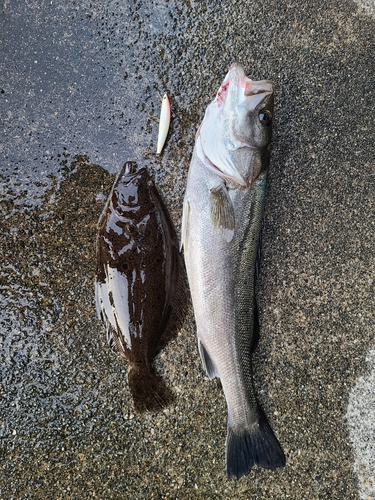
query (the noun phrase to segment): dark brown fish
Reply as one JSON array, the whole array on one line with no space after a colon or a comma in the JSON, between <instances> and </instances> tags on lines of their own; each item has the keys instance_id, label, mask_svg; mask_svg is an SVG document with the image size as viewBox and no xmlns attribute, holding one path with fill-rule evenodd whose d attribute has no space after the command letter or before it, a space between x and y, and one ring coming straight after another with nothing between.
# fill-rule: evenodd
<instances>
[{"instance_id":1,"label":"dark brown fish","mask_svg":"<svg viewBox=\"0 0 375 500\"><path fill-rule=\"evenodd\" d=\"M97 309L99 317L106 325L108 342L118 350L130 363L128 378L135 408L139 412L161 408L172 400L172 394L154 370L152 362L165 340L166 330L174 305L179 281L179 263L178 240L168 213L153 182L145 168L137 170L135 163L126 162L115 182L98 224L96 294Z\"/></svg>"}]
</instances>

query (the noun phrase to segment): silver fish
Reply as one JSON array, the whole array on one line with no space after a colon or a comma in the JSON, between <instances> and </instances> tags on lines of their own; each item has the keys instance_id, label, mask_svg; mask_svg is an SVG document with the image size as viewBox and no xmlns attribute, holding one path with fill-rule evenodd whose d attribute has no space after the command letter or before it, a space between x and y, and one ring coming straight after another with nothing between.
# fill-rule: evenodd
<instances>
[{"instance_id":1,"label":"silver fish","mask_svg":"<svg viewBox=\"0 0 375 500\"><path fill-rule=\"evenodd\" d=\"M226 471L228 476L238 478L248 473L255 464L265 468L273 469L285 465L285 456L257 400L253 383L251 354L256 345L259 328L254 288L258 265L258 250L261 228L267 170L270 158L273 104L273 83L267 80L253 81L247 78L241 66L233 63L213 102L208 106L202 123L197 133L195 147L189 171L183 211L182 243L196 321L199 351L203 366L209 378L219 377L225 394L228 410L228 422L226 445Z\"/></svg>"}]
</instances>

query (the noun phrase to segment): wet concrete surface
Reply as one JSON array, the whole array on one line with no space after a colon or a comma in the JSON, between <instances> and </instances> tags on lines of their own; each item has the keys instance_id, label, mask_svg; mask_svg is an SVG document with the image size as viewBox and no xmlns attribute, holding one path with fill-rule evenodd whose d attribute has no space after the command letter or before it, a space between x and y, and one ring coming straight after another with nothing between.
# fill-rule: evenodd
<instances>
[{"instance_id":1,"label":"wet concrete surface","mask_svg":"<svg viewBox=\"0 0 375 500\"><path fill-rule=\"evenodd\" d=\"M95 2L0 1L1 210L0 245L2 257L0 327L1 342L0 443L1 462L0 499L172 498L185 499L341 499L374 498L373 375L365 360L374 346L374 208L375 182L374 153L374 17L353 2L309 1L301 3L184 1ZM255 358L255 380L260 400L286 454L287 466L274 472L256 469L240 481L227 480L224 473L224 449L226 430L226 405L219 383L205 379L197 352L192 306L178 335L157 358L157 368L175 395L175 402L162 412L136 416L127 385L127 365L106 345L104 329L95 317L94 288L96 224L116 173L125 160L136 160L150 169L179 230L184 189L196 129L232 61L242 62L250 78L275 80L275 125L264 221L261 274L258 286L262 332ZM157 124L149 117L160 112L159 94L170 94L173 117L165 152L156 158Z\"/></svg>"}]
</instances>

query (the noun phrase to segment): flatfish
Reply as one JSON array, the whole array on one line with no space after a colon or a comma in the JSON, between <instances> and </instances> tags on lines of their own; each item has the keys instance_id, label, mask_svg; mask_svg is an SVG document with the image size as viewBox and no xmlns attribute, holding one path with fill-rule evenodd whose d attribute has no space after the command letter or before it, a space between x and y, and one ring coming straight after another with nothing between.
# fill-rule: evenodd
<instances>
[{"instance_id":1,"label":"flatfish","mask_svg":"<svg viewBox=\"0 0 375 500\"><path fill-rule=\"evenodd\" d=\"M180 269L178 241L174 228L166 208L148 172L144 167L137 170L135 162L127 162L117 177L98 223L96 288L96 301L98 316L106 326L108 343L130 362L128 380L136 411L155 410L163 407L173 399L172 394L154 370L153 359L162 347L168 333L168 324L175 304L179 280Z\"/></svg>"}]
</instances>

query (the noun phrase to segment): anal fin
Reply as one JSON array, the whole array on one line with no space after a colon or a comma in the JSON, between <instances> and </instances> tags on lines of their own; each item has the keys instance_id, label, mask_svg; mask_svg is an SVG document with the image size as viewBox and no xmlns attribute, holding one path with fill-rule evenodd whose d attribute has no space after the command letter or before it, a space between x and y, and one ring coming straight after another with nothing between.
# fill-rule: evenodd
<instances>
[{"instance_id":1,"label":"anal fin","mask_svg":"<svg viewBox=\"0 0 375 500\"><path fill-rule=\"evenodd\" d=\"M208 353L202 342L198 339L198 348L201 359L202 364L205 371L209 379L211 380L216 377L219 377L218 370L217 372L216 366L212 359Z\"/></svg>"}]
</instances>

